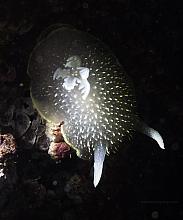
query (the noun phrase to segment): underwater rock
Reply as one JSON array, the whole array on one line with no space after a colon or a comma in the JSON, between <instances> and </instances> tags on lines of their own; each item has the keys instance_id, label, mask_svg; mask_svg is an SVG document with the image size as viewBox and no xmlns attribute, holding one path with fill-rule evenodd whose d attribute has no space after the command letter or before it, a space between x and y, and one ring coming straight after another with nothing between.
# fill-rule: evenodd
<instances>
[{"instance_id":1,"label":"underwater rock","mask_svg":"<svg viewBox=\"0 0 183 220\"><path fill-rule=\"evenodd\" d=\"M57 126L55 125L53 129L52 125L51 123L48 127L47 125L47 133L51 140L49 148L48 153L53 159L61 159L69 155L70 151L70 147L65 141L63 136L61 132L61 124Z\"/></svg>"},{"instance_id":2,"label":"underwater rock","mask_svg":"<svg viewBox=\"0 0 183 220\"><path fill-rule=\"evenodd\" d=\"M49 150L50 142L49 138L45 135L47 134L45 134L41 136L37 136L36 145L40 150L44 151L48 151Z\"/></svg>"},{"instance_id":3,"label":"underwater rock","mask_svg":"<svg viewBox=\"0 0 183 220\"><path fill-rule=\"evenodd\" d=\"M3 105L3 102L0 108L0 125L5 127L10 126L14 125L13 124L13 116L15 108L15 106L13 105L8 106L7 103L4 103Z\"/></svg>"},{"instance_id":4,"label":"underwater rock","mask_svg":"<svg viewBox=\"0 0 183 220\"><path fill-rule=\"evenodd\" d=\"M35 114L35 109L33 108L32 101L30 97L18 97L15 102L16 111L22 112L23 113L29 116L31 116Z\"/></svg>"},{"instance_id":5,"label":"underwater rock","mask_svg":"<svg viewBox=\"0 0 183 220\"><path fill-rule=\"evenodd\" d=\"M29 201L29 207L32 208L37 208L41 206L43 204L47 194L46 187L37 180L27 179L23 184L24 189L25 187L25 195L28 197Z\"/></svg>"},{"instance_id":6,"label":"underwater rock","mask_svg":"<svg viewBox=\"0 0 183 220\"><path fill-rule=\"evenodd\" d=\"M8 8L5 4L1 4L0 7L1 14L0 15L0 30L3 30L5 26L6 26L8 22L9 12Z\"/></svg>"},{"instance_id":7,"label":"underwater rock","mask_svg":"<svg viewBox=\"0 0 183 220\"><path fill-rule=\"evenodd\" d=\"M16 112L14 122L15 123L14 128L17 138L18 137L24 136L22 135L25 134L30 126L31 122L29 117L25 114L21 112Z\"/></svg>"},{"instance_id":8,"label":"underwater rock","mask_svg":"<svg viewBox=\"0 0 183 220\"><path fill-rule=\"evenodd\" d=\"M0 59L0 82L11 82L15 80L16 76L16 71L14 66L10 65L3 60Z\"/></svg>"},{"instance_id":9,"label":"underwater rock","mask_svg":"<svg viewBox=\"0 0 183 220\"><path fill-rule=\"evenodd\" d=\"M8 157L7 156L15 153L16 151L16 145L15 140L13 136L14 135L8 134L0 134L0 159L1 161L4 157Z\"/></svg>"},{"instance_id":10,"label":"underwater rock","mask_svg":"<svg viewBox=\"0 0 183 220\"><path fill-rule=\"evenodd\" d=\"M57 143L51 142L50 146L49 147L48 153L52 158L57 159L61 159L65 157L68 153L70 151L70 147L67 143L63 142Z\"/></svg>"},{"instance_id":11,"label":"underwater rock","mask_svg":"<svg viewBox=\"0 0 183 220\"><path fill-rule=\"evenodd\" d=\"M26 133L22 136L21 140L22 144L23 145L25 149L31 149L34 145L36 143L37 135L38 127L39 123L38 125L39 122L37 120L33 120L31 123L30 127L29 128Z\"/></svg>"},{"instance_id":12,"label":"underwater rock","mask_svg":"<svg viewBox=\"0 0 183 220\"><path fill-rule=\"evenodd\" d=\"M85 180L84 182L84 179L80 176L76 174L72 176L66 184L64 188L64 190L66 193L69 199L73 200L76 204L81 204L83 202L83 198L81 197L85 197L84 196L87 191L87 185Z\"/></svg>"},{"instance_id":13,"label":"underwater rock","mask_svg":"<svg viewBox=\"0 0 183 220\"><path fill-rule=\"evenodd\" d=\"M14 138L13 135L9 134L0 134L0 208L2 208L7 201L12 192L17 181L16 165L14 161L13 156L15 155L16 149L16 143Z\"/></svg>"}]
</instances>

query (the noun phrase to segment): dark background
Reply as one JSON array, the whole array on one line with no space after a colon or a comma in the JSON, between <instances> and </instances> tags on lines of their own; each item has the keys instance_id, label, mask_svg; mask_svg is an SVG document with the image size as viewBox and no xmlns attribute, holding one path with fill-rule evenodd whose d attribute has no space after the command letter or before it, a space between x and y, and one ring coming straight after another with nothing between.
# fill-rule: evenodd
<instances>
[{"instance_id":1,"label":"dark background","mask_svg":"<svg viewBox=\"0 0 183 220\"><path fill-rule=\"evenodd\" d=\"M118 153L107 158L105 162L103 176L97 188L93 189L91 176L87 175L91 166L90 162L82 161L76 157L63 159L61 163L57 163L48 156L46 152L40 147L41 143L29 143L29 137L22 139L11 126L3 124L1 119L0 129L2 133L10 132L17 136L17 155L9 160L9 172L7 180L0 184L0 220L22 219L69 220L78 219L82 220L93 219L135 220L140 219L183 219L182 186L183 166L182 133L183 118L182 103L182 67L181 58L183 37L182 30L183 9L180 1L160 0L112 0L108 1L100 0L83 1L79 0L66 1L52 0L22 1L0 0L0 95L1 105L7 106L1 112L1 118L5 117L11 105L15 106L13 115L16 115L17 104L16 100L22 100L22 105L28 105L25 100L29 100L29 85L30 81L26 73L28 58L31 51L35 45L38 37L42 30L52 24L59 23L70 24L79 29L86 31L99 38L109 46L117 57L134 83L137 98L139 115L150 125L162 134L165 144L165 151L161 150L154 141L142 135L137 133L130 144L120 149ZM29 119L34 122L38 117L33 109ZM12 116L11 120L16 124L17 117ZM65 188L69 183L70 189ZM29 135L33 135L30 130ZM76 179L74 183L72 177Z\"/></svg>"}]
</instances>

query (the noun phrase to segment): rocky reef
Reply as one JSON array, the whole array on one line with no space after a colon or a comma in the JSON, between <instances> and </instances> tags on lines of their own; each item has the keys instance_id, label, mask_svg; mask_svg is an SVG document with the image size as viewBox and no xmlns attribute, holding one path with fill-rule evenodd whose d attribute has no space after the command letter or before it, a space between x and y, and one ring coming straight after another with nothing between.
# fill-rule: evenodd
<instances>
[{"instance_id":1,"label":"rocky reef","mask_svg":"<svg viewBox=\"0 0 183 220\"><path fill-rule=\"evenodd\" d=\"M94 1L90 0L68 1L48 0L42 1L16 1L9 0L0 2L0 220L28 219L62 220L123 219L174 219L183 218L182 189L182 170L183 164L182 135L183 113L181 76L182 30L183 10L178 1L136 1L124 0ZM166 150L162 152L159 148L154 148L154 142L137 133L136 138L109 158L106 158L102 180L95 190L92 184L93 171L91 162L80 160L64 141L58 130L53 131L57 138L52 144L47 136L45 122L33 107L30 95L30 80L27 74L27 66L30 53L38 41L40 33L48 26L57 23L70 24L81 30L88 32L105 42L113 51L134 83L139 111L145 121L161 132L165 142Z\"/></svg>"}]
</instances>

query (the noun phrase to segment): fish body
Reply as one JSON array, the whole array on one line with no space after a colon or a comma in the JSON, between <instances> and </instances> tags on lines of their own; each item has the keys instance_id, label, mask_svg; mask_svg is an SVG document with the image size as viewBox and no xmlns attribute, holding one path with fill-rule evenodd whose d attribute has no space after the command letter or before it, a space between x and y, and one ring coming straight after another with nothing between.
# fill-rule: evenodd
<instances>
[{"instance_id":1,"label":"fish body","mask_svg":"<svg viewBox=\"0 0 183 220\"><path fill-rule=\"evenodd\" d=\"M33 50L29 60L28 73L31 78L31 95L34 105L41 115L49 122L57 124L64 120L62 131L66 142L72 146L77 151L77 155L84 159L89 159L94 155L94 185L98 185L102 171L103 164L106 152L116 151L116 142L123 142L124 138L132 136L137 127L138 118L136 108L136 103L133 86L128 76L117 59L108 47L98 39L87 33L75 29L68 26L62 26L53 30L44 37ZM139 126L139 130L147 134L147 126L143 127Z\"/></svg>"}]
</instances>

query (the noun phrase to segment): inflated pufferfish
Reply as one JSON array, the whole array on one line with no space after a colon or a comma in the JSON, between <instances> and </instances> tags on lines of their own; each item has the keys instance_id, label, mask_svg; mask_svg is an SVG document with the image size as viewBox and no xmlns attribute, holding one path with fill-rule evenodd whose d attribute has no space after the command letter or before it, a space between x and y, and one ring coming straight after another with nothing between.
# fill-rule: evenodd
<instances>
[{"instance_id":1,"label":"inflated pufferfish","mask_svg":"<svg viewBox=\"0 0 183 220\"><path fill-rule=\"evenodd\" d=\"M90 159L94 154L94 187L98 184L102 174L103 164L106 153L108 154L116 148L115 142L123 142L124 138L133 135L134 130L138 130L156 140L161 148L164 148L164 143L159 133L139 120L136 112L135 101L132 84L117 59L112 53L108 47L99 40L87 33L75 29L66 25L61 25L47 31L33 51L29 60L28 73L31 78L31 96L35 107L42 116L50 123L57 124L63 121L62 132L67 143L75 149L79 157L85 159Z\"/></svg>"}]
</instances>

